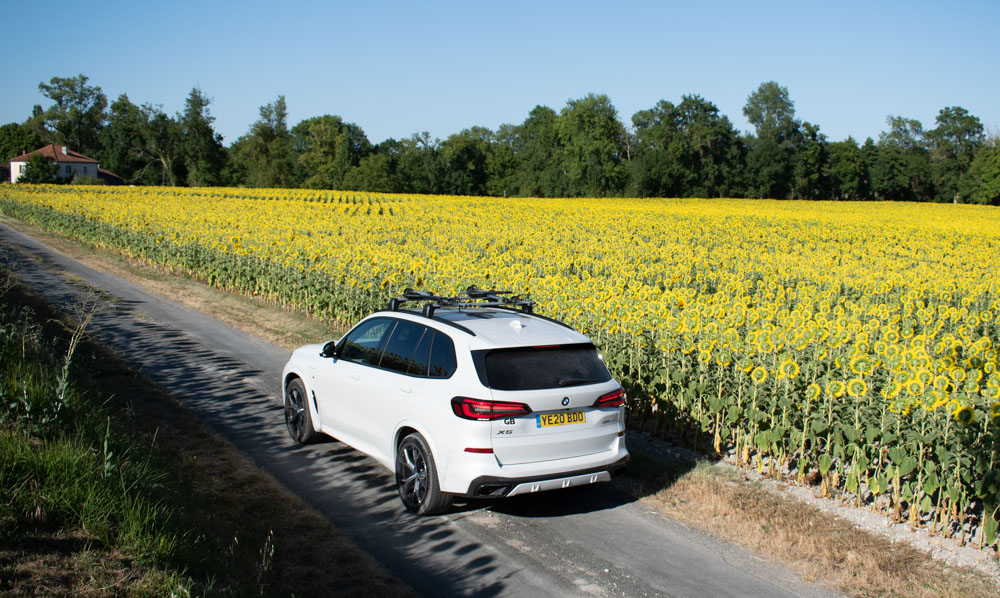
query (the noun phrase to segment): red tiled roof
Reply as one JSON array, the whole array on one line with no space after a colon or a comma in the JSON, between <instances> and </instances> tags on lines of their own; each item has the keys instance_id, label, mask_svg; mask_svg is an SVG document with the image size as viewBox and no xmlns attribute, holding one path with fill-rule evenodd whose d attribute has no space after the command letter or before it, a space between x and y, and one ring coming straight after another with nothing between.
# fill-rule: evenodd
<instances>
[{"instance_id":1,"label":"red tiled roof","mask_svg":"<svg viewBox=\"0 0 1000 598\"><path fill-rule=\"evenodd\" d=\"M10 162L27 162L29 157L36 154L39 154L60 163L87 163L98 164L97 160L88 157L57 144L50 144L32 152L28 152L14 158L10 158Z\"/></svg>"}]
</instances>

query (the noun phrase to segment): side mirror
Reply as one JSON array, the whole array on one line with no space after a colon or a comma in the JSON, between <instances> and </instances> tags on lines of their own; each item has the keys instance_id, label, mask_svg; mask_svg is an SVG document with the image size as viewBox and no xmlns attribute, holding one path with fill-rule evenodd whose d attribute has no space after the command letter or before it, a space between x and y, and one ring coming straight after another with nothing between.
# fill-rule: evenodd
<instances>
[{"instance_id":1,"label":"side mirror","mask_svg":"<svg viewBox=\"0 0 1000 598\"><path fill-rule=\"evenodd\" d=\"M324 358L330 358L335 359L337 355L337 341L328 341L323 347L320 356Z\"/></svg>"}]
</instances>

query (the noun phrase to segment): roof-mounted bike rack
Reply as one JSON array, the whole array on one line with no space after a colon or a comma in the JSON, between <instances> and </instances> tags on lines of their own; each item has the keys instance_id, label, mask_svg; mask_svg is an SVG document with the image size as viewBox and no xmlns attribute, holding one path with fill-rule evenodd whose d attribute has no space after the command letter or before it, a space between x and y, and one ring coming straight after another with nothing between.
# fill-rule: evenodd
<instances>
[{"instance_id":1,"label":"roof-mounted bike rack","mask_svg":"<svg viewBox=\"0 0 1000 598\"><path fill-rule=\"evenodd\" d=\"M397 311L405 302L424 302L422 313L427 318L434 317L434 311L439 308L456 308L461 309L494 307L498 308L517 309L524 313L532 314L534 302L519 295L513 295L511 291L485 290L470 285L465 292L453 297L440 296L428 291L419 291L408 288L398 297L390 299L388 310Z\"/></svg>"}]
</instances>

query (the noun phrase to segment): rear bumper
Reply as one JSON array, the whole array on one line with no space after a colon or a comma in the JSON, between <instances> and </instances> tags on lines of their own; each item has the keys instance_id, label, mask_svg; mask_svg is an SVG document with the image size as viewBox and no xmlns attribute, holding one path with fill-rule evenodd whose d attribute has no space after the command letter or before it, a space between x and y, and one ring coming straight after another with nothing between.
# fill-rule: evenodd
<instances>
[{"instance_id":1,"label":"rear bumper","mask_svg":"<svg viewBox=\"0 0 1000 598\"><path fill-rule=\"evenodd\" d=\"M585 485L612 480L625 467L629 459L627 455L609 466L580 471L566 472L555 475L511 478L492 476L480 476L471 482L467 491L462 496L475 498L500 497L506 497L537 492Z\"/></svg>"}]
</instances>

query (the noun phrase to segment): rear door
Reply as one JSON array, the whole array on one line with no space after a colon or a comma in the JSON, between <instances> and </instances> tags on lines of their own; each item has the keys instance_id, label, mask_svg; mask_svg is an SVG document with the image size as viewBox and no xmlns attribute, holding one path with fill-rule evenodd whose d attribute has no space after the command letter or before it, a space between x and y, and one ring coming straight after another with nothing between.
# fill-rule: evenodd
<instances>
[{"instance_id":1,"label":"rear door","mask_svg":"<svg viewBox=\"0 0 1000 598\"><path fill-rule=\"evenodd\" d=\"M407 418L413 402L425 380L432 331L420 324L406 320L398 320L390 333L388 339L384 342L377 368L373 368L368 372L363 390L351 409L350 413L358 430L361 441L372 447L372 453L381 458L387 459L391 454L392 435L397 423Z\"/></svg>"},{"instance_id":2,"label":"rear door","mask_svg":"<svg viewBox=\"0 0 1000 598\"><path fill-rule=\"evenodd\" d=\"M612 378L591 344L527 347L489 351L477 357L477 366L483 368L493 400L527 404L533 411L528 415L492 421L493 452L502 464L519 464L570 458L603 452L615 448L619 431L624 429L623 410L617 407L593 407L601 397L619 390L619 385Z\"/></svg>"}]
</instances>

